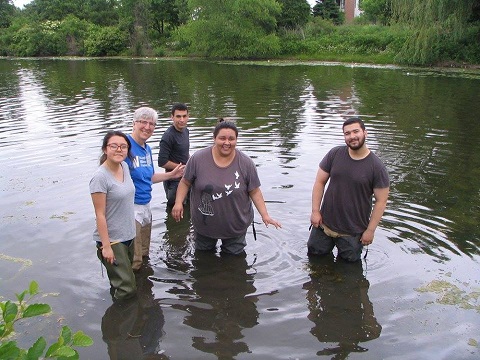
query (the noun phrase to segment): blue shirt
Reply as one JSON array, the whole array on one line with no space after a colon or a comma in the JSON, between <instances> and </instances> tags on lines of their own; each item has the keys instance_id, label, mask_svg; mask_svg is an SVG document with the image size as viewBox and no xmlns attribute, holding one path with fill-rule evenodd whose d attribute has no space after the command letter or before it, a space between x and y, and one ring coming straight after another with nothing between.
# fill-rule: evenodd
<instances>
[{"instance_id":1,"label":"blue shirt","mask_svg":"<svg viewBox=\"0 0 480 360\"><path fill-rule=\"evenodd\" d=\"M152 152L148 144L145 144L145 147L140 146L132 137L131 135L127 135L131 143L132 147L130 152L133 158L133 162L128 156L126 159L135 188L135 197L134 202L135 204L144 205L149 203L152 198L151 191L152 193L152 177L155 171L153 163Z\"/></svg>"}]
</instances>

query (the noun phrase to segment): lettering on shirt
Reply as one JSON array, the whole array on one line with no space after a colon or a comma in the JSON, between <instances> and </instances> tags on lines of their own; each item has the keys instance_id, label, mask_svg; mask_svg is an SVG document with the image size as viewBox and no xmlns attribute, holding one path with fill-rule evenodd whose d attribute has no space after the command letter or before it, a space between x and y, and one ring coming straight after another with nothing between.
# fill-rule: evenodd
<instances>
[{"instance_id":1,"label":"lettering on shirt","mask_svg":"<svg viewBox=\"0 0 480 360\"><path fill-rule=\"evenodd\" d=\"M134 168L145 167L149 167L152 165L152 161L150 156L135 156L132 162Z\"/></svg>"}]
</instances>

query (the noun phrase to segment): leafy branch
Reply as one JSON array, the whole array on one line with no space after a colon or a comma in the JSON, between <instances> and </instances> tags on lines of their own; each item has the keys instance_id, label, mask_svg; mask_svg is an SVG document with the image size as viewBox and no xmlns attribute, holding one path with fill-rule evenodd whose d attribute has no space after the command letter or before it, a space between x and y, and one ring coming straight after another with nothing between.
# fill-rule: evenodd
<instances>
[{"instance_id":1,"label":"leafy branch","mask_svg":"<svg viewBox=\"0 0 480 360\"><path fill-rule=\"evenodd\" d=\"M44 315L51 312L51 308L48 304L38 303L30 303L39 292L38 284L33 280L27 289L19 294L15 294L17 301L8 300L0 303L0 309L2 316L0 323L0 359L24 360L35 360L42 357L46 358L67 359L72 360L79 359L79 354L73 347L87 347L93 345L93 340L87 335L81 331L77 331L74 335L68 326L63 326L57 341L48 347L44 337L38 338L32 346L27 350L19 348L16 341L11 339L14 334L14 326L21 319Z\"/></svg>"}]
</instances>

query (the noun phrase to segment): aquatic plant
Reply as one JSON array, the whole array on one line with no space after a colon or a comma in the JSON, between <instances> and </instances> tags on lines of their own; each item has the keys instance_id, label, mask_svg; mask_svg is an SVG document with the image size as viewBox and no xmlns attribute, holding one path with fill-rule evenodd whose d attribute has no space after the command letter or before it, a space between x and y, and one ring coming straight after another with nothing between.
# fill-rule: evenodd
<instances>
[{"instance_id":1,"label":"aquatic plant","mask_svg":"<svg viewBox=\"0 0 480 360\"><path fill-rule=\"evenodd\" d=\"M47 348L47 344L44 337L39 337L29 349L21 349L13 338L15 335L14 327L17 322L22 319L45 315L51 312L51 308L48 304L40 303L29 303L39 294L39 288L36 282L32 280L28 289L16 295L17 302L9 300L0 302L0 309L2 317L0 320L0 359L26 359L33 360L41 358L72 359L72 360L79 359L79 355L77 351L74 347L85 347L93 345L93 340L81 331L77 331L74 335L68 326L63 326L59 335L58 340Z\"/></svg>"}]
</instances>

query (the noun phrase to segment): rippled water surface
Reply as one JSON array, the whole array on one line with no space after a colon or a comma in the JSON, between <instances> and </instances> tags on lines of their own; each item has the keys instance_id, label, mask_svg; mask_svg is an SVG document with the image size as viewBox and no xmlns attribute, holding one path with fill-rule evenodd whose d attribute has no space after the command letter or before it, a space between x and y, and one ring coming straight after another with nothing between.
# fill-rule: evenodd
<instances>
[{"instance_id":1,"label":"rippled water surface","mask_svg":"<svg viewBox=\"0 0 480 360\"><path fill-rule=\"evenodd\" d=\"M480 233L479 224L480 179L479 73L319 64L219 63L196 61L126 60L56 60L0 59L0 145L2 150L0 181L0 297L11 298L36 279L54 311L48 318L27 320L18 326L19 343L26 348L41 334L53 343L62 324L87 333L95 340L94 346L79 349L81 359L425 359L478 359L480 355ZM284 224L282 229L266 228L256 215L257 241L249 229L245 259L208 254L194 256L188 222L175 223L166 212L163 186L155 185L152 205L154 217L150 263L139 273L139 300L126 306L113 305L108 292L108 282L96 258L92 238L94 215L88 188L89 179L97 166L102 136L111 128L130 132L133 110L145 104L158 110L161 119L150 141L155 159L161 134L169 125L169 108L177 100L190 105L191 152L212 144L212 129L218 116L234 117L240 130L238 146L255 159L270 215ZM389 205L365 260L355 265L338 263L329 258L309 259L306 254L312 188L319 161L331 147L342 144L341 123L350 115L360 115L366 121L369 147L383 159L392 178Z\"/></svg>"}]
</instances>

